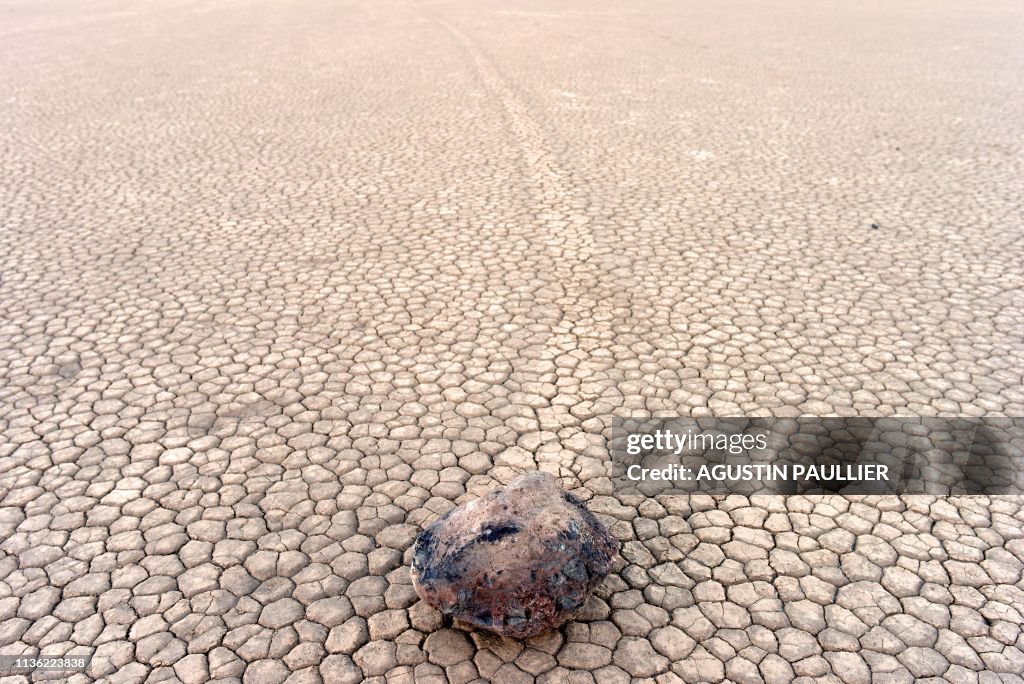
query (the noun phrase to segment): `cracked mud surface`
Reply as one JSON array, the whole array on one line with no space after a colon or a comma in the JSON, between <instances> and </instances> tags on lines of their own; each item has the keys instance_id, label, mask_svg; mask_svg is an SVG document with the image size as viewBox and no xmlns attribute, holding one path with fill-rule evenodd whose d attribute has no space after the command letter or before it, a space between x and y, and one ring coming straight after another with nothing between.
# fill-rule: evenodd
<instances>
[{"instance_id":1,"label":"cracked mud surface","mask_svg":"<svg viewBox=\"0 0 1024 684\"><path fill-rule=\"evenodd\" d=\"M67 681L160 682L645 681L1019 681L1024 665L1024 515L1022 498L622 497L609 484L603 434L613 414L1024 415L1021 225L1021 10L1015 3L909 2L896 7L774 3L475 2L45 3L5 2L0 30L0 505L0 653L94 653L92 667ZM576 623L524 643L454 629L415 598L407 556L418 529L454 505L532 468L557 474L624 542L623 558Z\"/></svg>"}]
</instances>

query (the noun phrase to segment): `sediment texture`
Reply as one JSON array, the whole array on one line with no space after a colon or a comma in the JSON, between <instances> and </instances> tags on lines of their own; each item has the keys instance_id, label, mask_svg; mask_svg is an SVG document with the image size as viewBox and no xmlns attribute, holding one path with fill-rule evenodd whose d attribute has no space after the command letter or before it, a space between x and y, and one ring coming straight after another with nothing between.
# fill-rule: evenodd
<instances>
[{"instance_id":1,"label":"sediment texture","mask_svg":"<svg viewBox=\"0 0 1024 684\"><path fill-rule=\"evenodd\" d=\"M1018 498L628 498L610 486L603 434L613 413L1024 415L1022 209L1022 10L1018 1L909 0L901 3L509 1L392 3L365 0L53 2L5 1L0 30L0 652L95 652L93 668L68 682L296 682L641 681L832 682L1017 680L1022 669L1022 501ZM532 469L552 472L622 541L622 558L576 620L547 635L521 642L455 629L415 596L408 568L417 532L450 509Z\"/></svg>"}]
</instances>

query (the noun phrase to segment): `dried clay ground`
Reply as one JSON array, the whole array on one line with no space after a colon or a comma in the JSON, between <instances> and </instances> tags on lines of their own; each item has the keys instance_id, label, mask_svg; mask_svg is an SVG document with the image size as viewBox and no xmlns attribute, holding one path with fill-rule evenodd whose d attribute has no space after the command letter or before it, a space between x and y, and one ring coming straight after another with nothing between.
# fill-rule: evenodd
<instances>
[{"instance_id":1,"label":"dried clay ground","mask_svg":"<svg viewBox=\"0 0 1024 684\"><path fill-rule=\"evenodd\" d=\"M150 682L723 682L1017 682L1024 667L1024 515L1021 498L626 498L610 486L603 432L613 414L822 415L1024 415L1024 337L1022 233L1024 12L1019 2L742 0L392 2L363 0L70 2L3 0L0 20L0 653L95 654L89 669L65 681ZM504 641L454 628L416 598L408 576L409 547L422 526L451 507L532 468L558 474L623 540L622 560L575 622L530 642Z\"/></svg>"}]
</instances>

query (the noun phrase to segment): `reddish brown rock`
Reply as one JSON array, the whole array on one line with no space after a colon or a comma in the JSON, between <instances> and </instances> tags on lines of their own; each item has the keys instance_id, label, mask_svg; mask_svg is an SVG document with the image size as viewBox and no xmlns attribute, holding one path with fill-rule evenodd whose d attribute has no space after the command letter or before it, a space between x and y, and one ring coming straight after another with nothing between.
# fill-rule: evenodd
<instances>
[{"instance_id":1,"label":"reddish brown rock","mask_svg":"<svg viewBox=\"0 0 1024 684\"><path fill-rule=\"evenodd\" d=\"M579 499L564 491L553 476L537 472L520 476L504 490L499 488L442 516L422 532L415 543L412 565L413 585L422 599L444 613L475 626L506 636L525 638L559 626L582 604L609 570L620 545Z\"/></svg>"}]
</instances>

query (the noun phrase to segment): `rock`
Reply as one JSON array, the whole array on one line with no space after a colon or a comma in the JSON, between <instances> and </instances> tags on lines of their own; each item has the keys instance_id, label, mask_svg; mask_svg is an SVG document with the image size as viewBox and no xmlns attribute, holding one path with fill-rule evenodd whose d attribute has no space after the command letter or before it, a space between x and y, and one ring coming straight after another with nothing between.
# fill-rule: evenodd
<instances>
[{"instance_id":1,"label":"rock","mask_svg":"<svg viewBox=\"0 0 1024 684\"><path fill-rule=\"evenodd\" d=\"M430 605L468 624L505 636L525 638L557 627L586 602L589 595L609 570L619 543L581 501L564 491L550 474L535 472L517 478L505 490L499 489L445 514L422 532L414 545L411 574L416 592Z\"/></svg>"}]
</instances>

